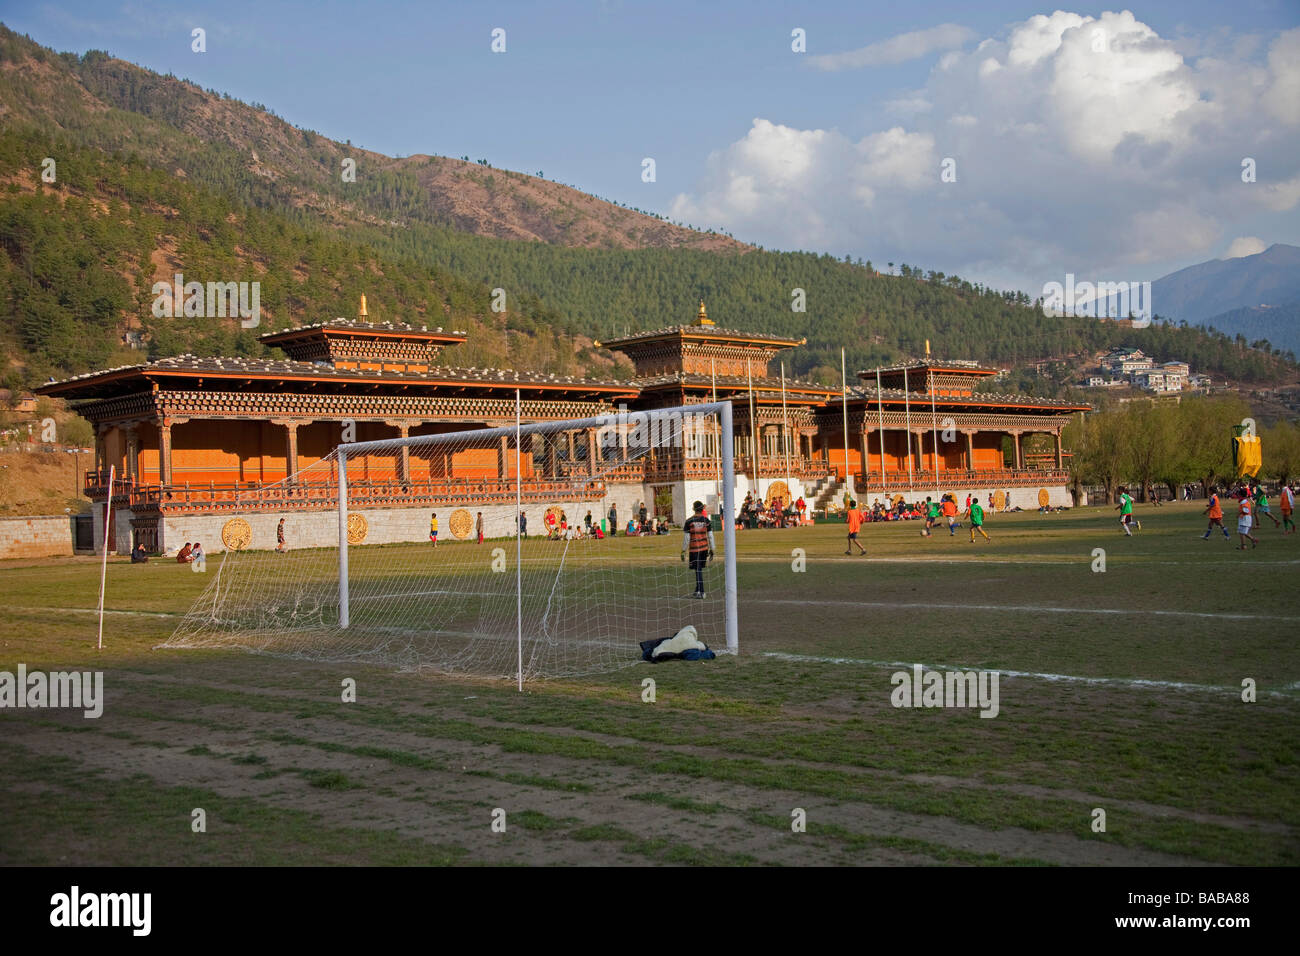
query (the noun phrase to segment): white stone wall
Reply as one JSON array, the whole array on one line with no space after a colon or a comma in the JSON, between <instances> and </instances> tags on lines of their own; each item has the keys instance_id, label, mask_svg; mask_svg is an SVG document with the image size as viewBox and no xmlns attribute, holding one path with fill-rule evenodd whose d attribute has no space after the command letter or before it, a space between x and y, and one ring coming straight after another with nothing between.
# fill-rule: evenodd
<instances>
[{"instance_id":1,"label":"white stone wall","mask_svg":"<svg viewBox=\"0 0 1300 956\"><path fill-rule=\"evenodd\" d=\"M120 508L115 512L114 535L114 548L117 554L130 554L133 549L133 531L131 522L134 517L133 511L127 508ZM103 551L101 545L99 550Z\"/></svg>"},{"instance_id":2,"label":"white stone wall","mask_svg":"<svg viewBox=\"0 0 1300 956\"><path fill-rule=\"evenodd\" d=\"M160 529L160 548L173 554L188 542L200 541L208 555L225 551L220 534L227 521L238 516L248 523L252 531L251 550L273 550L276 546L276 531L280 517L285 517L286 546L290 549L320 547L337 548L339 539L337 511L281 513L277 512L212 515L178 515L166 517ZM451 517L461 506L454 505L435 508L407 508L363 509L351 512L365 517L368 527L365 545L428 540L430 513L436 510L439 521L439 541L457 540L451 530ZM601 501L590 502L560 499L543 502L523 502L529 536L545 535L544 514L553 504L563 508L572 524L581 523L587 511L591 510L593 519L606 518L611 500L617 503L621 529L639 501L646 500L646 490L641 484L609 485L610 494ZM485 538L513 538L515 531L515 505L494 504L466 508L473 520L479 510L483 512ZM475 538L472 523L466 541Z\"/></svg>"},{"instance_id":3,"label":"white stone wall","mask_svg":"<svg viewBox=\"0 0 1300 956\"><path fill-rule=\"evenodd\" d=\"M72 555L74 551L74 535L71 516L66 515L50 516L30 516L0 517L0 559Z\"/></svg>"},{"instance_id":4,"label":"white stone wall","mask_svg":"<svg viewBox=\"0 0 1300 956\"><path fill-rule=\"evenodd\" d=\"M93 528L93 535L95 554L102 554L105 530L104 525L106 508L104 503L98 502L92 503Z\"/></svg>"},{"instance_id":5,"label":"white stone wall","mask_svg":"<svg viewBox=\"0 0 1300 956\"><path fill-rule=\"evenodd\" d=\"M978 495L982 506L988 511L988 496L998 491L1009 492L1012 506L1027 511L1037 510L1039 506L1038 497L1039 487L987 488L973 488L957 486L944 486L938 494L951 492L955 494L959 509L964 509L967 494ZM1073 507L1073 501L1067 486L1043 485L1049 495L1049 506L1054 507ZM937 499L934 488L924 488L914 485L915 490L910 492L904 489L891 490L889 494L890 501L901 493L908 502L924 501L927 496ZM877 491L855 495L860 507L868 510L879 498L883 503L885 496ZM836 504L838 508L843 495L836 495Z\"/></svg>"},{"instance_id":6,"label":"white stone wall","mask_svg":"<svg viewBox=\"0 0 1300 956\"><path fill-rule=\"evenodd\" d=\"M338 547L338 520L336 511L168 516L160 523L159 548L173 554L188 542L200 541L209 555L224 552L220 531L235 516L248 522L252 530L252 549L269 550L276 548L276 529L280 516L286 519L286 543L289 548ZM609 484L606 497L600 502L563 500L524 503L530 537L545 534L544 515L549 506L558 505L566 511L572 524L581 522L589 508L594 520L607 517L611 501L617 505L620 535L641 501L653 511L653 488L640 484ZM72 554L73 534L68 516L0 519L0 558L32 555L17 549L25 535L49 542L42 554ZM369 526L365 544L427 541L431 508L360 509ZM711 515L719 512L721 505L714 481L688 481L674 485L673 524L682 525L694 500L705 501ZM483 505L486 538L508 538L514 536L514 505ZM130 553L132 511L121 508L117 514L115 544L119 554ZM737 510L749 490L766 493L774 478L753 482L746 476L737 474L735 492ZM1013 505L1025 510L1038 509L1038 487L1003 489L1010 492ZM1071 506L1073 501L1066 486L1047 486L1051 507ZM999 489L955 487L943 488L955 493L962 508L967 494L978 494L986 508L989 494ZM440 540L453 540L449 520L459 506L438 508ZM93 509L96 542L103 541L104 505L96 504ZM892 490L889 497L902 493L910 502L934 495L934 491L919 488L914 491ZM882 493L857 494L860 507L869 508ZM807 495L801 480L792 479L793 496ZM40 527L15 524L6 537L5 522L37 521ZM480 508L468 508L472 519Z\"/></svg>"},{"instance_id":7,"label":"white stone wall","mask_svg":"<svg viewBox=\"0 0 1300 956\"><path fill-rule=\"evenodd\" d=\"M645 502L648 513L653 513L652 491L649 487L639 483L607 483L606 488L606 497L601 505L602 517L608 518L608 513L611 503L616 505L619 525L618 534L624 534L628 519L636 512L639 502ZM593 509L593 519L597 511Z\"/></svg>"},{"instance_id":8,"label":"white stone wall","mask_svg":"<svg viewBox=\"0 0 1300 956\"><path fill-rule=\"evenodd\" d=\"M786 484L790 490L792 502L803 496L807 502L811 503L805 493L804 481L793 475L787 483L785 477L763 478L755 480L742 475L738 475L738 487L740 492L737 501L737 511L743 502L746 494L752 490L756 497L761 495L765 502L770 500L769 490L772 485L779 481Z\"/></svg>"}]
</instances>

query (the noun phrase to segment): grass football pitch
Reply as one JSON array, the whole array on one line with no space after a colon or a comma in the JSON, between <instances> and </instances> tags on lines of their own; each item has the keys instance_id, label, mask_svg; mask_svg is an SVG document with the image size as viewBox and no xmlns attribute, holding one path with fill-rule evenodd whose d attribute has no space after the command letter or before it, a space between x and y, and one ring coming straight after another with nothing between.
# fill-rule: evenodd
<instances>
[{"instance_id":1,"label":"grass football pitch","mask_svg":"<svg viewBox=\"0 0 1300 956\"><path fill-rule=\"evenodd\" d=\"M1293 865L1300 861L1297 749L1300 744L1300 535L1285 536L1266 519L1258 549L1241 553L1217 531L1208 542L1197 506L1139 507L1143 529L1127 540L1110 509L989 516L990 543L941 530L924 539L918 521L865 527L866 557L844 555L844 525L738 533L741 654L704 662L641 663L593 677L514 684L220 650L159 650L209 579L168 561L109 561L103 651L96 651L99 561L89 558L0 562L0 671L103 670L106 704L98 720L67 709L0 709L0 864L766 864ZM894 707L892 674L912 667L999 672L999 712L989 720L975 707ZM677 536L600 542L616 559L678 570L690 591ZM356 680L356 703L341 702L344 679ZM643 701L644 679L655 679L655 701Z\"/></svg>"}]
</instances>

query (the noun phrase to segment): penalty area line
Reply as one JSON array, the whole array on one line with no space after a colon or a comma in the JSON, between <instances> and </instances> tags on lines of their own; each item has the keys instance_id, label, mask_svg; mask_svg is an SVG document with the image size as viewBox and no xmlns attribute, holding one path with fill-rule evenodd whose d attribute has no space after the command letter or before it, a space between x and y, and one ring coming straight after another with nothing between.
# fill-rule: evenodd
<instances>
[{"instance_id":1,"label":"penalty area line","mask_svg":"<svg viewBox=\"0 0 1300 956\"><path fill-rule=\"evenodd\" d=\"M1003 677L1016 677L1040 680L1049 682L1076 683L1092 685L1211 692L1238 695L1242 692L1240 687L1195 684L1191 683L1135 678L1090 677L1039 672L1029 672L996 668L983 668L997 673ZM763 652L764 657L793 662L911 669L917 662L886 661L793 654L781 652ZM957 665L920 664L925 671L965 671L974 669ZM1261 691L1271 696L1295 699L1295 695L1279 691ZM1287 686L1287 690L1297 689L1299 682Z\"/></svg>"},{"instance_id":2,"label":"penalty area line","mask_svg":"<svg viewBox=\"0 0 1300 956\"><path fill-rule=\"evenodd\" d=\"M839 606L890 609L946 610L1069 614L1130 615L1144 615L1235 620L1260 620L1300 622L1300 617L1279 615L1148 609L1124 609L1027 605L989 605L924 602L900 602L821 600L814 602L792 599L745 599L745 605L755 604Z\"/></svg>"}]
</instances>

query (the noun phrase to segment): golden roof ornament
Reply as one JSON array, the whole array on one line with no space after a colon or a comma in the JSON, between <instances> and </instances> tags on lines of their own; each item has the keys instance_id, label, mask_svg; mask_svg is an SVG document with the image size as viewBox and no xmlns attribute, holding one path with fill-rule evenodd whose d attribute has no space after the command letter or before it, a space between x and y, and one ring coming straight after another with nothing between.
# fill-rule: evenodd
<instances>
[{"instance_id":1,"label":"golden roof ornament","mask_svg":"<svg viewBox=\"0 0 1300 956\"><path fill-rule=\"evenodd\" d=\"M699 306L697 314L697 320L696 324L699 326L714 326L713 321L708 318L704 301L701 297L699 302Z\"/></svg>"},{"instance_id":2,"label":"golden roof ornament","mask_svg":"<svg viewBox=\"0 0 1300 956\"><path fill-rule=\"evenodd\" d=\"M368 316L367 304L364 292L360 297L360 304L358 316L360 320L366 320Z\"/></svg>"}]
</instances>

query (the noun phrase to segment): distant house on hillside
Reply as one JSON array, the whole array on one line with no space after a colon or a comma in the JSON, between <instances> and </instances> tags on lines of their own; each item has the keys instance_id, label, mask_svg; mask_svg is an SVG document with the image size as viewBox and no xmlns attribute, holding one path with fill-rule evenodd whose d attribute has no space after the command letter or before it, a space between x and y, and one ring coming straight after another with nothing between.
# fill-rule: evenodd
<instances>
[{"instance_id":1,"label":"distant house on hillside","mask_svg":"<svg viewBox=\"0 0 1300 956\"><path fill-rule=\"evenodd\" d=\"M1130 377L1153 367L1154 363L1139 349L1127 348L1117 348L1110 351L1103 359L1101 363L1101 369L1113 376Z\"/></svg>"},{"instance_id":2,"label":"distant house on hillside","mask_svg":"<svg viewBox=\"0 0 1300 956\"><path fill-rule=\"evenodd\" d=\"M11 389L0 389L0 406L22 414L33 414L36 409L36 400L34 395L24 392L19 394L15 400Z\"/></svg>"}]
</instances>

